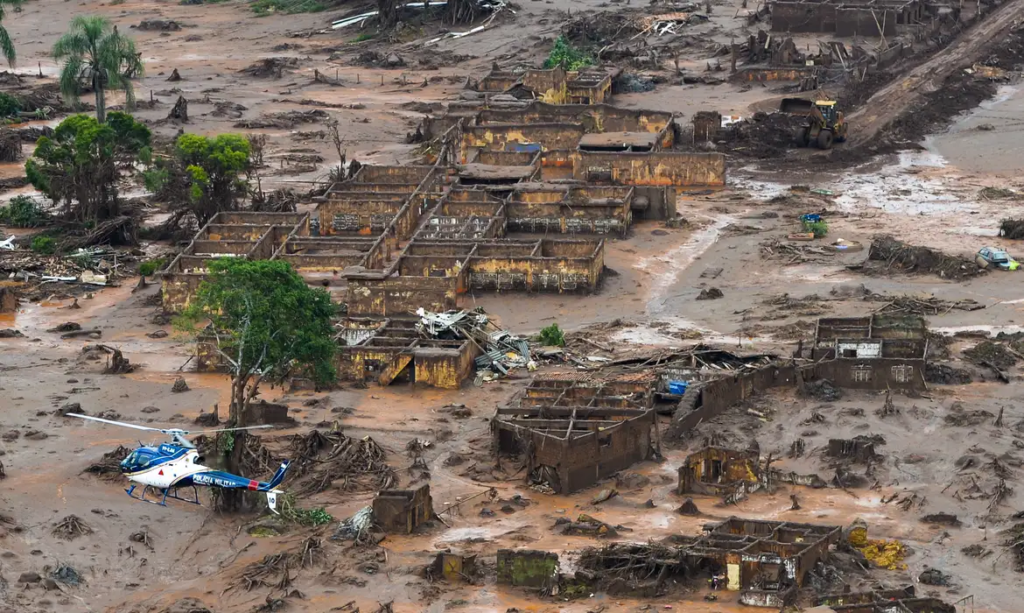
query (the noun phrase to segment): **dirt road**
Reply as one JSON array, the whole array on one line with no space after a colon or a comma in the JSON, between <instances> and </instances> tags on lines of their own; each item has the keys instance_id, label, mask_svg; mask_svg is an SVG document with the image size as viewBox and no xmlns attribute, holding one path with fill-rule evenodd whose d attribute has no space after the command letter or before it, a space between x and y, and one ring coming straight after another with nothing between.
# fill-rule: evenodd
<instances>
[{"instance_id":1,"label":"dirt road","mask_svg":"<svg viewBox=\"0 0 1024 613\"><path fill-rule=\"evenodd\" d=\"M1024 0L1011 0L963 34L953 43L910 71L901 79L895 80L874 94L861 108L850 115L849 120L854 127L851 131L850 144L856 146L870 142L883 128L904 114L913 113L916 105L920 104L922 95L935 91L951 73L978 58L1004 38L1024 15Z\"/></svg>"}]
</instances>

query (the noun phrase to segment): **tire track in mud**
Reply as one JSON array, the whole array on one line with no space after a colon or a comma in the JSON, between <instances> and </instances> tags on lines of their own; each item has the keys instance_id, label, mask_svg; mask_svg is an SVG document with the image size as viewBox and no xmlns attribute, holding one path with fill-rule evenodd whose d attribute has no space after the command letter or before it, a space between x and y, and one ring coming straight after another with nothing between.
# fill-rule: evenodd
<instances>
[{"instance_id":1,"label":"tire track in mud","mask_svg":"<svg viewBox=\"0 0 1024 613\"><path fill-rule=\"evenodd\" d=\"M852 127L848 147L864 145L872 141L876 135L892 122L908 112L913 112L913 105L921 103L922 96L938 89L946 78L968 61L977 58L1002 41L1006 34L1016 26L1019 19L1024 16L1024 0L1011 0L963 33L950 45L907 73L876 92L860 109L852 113L848 119Z\"/></svg>"},{"instance_id":2,"label":"tire track in mud","mask_svg":"<svg viewBox=\"0 0 1024 613\"><path fill-rule=\"evenodd\" d=\"M718 241L724 228L737 220L732 215L723 215L716 216L703 215L711 224L695 232L687 242L663 254L645 258L636 264L635 268L652 273L652 285L647 295L646 312L648 316L656 316L664 313L667 290L675 284L683 272Z\"/></svg>"}]
</instances>

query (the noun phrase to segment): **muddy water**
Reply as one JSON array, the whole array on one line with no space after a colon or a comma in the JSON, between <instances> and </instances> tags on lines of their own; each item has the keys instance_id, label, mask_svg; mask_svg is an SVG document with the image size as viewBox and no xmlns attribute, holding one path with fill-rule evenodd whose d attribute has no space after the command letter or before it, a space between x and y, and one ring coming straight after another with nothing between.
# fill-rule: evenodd
<instances>
[{"instance_id":1,"label":"muddy water","mask_svg":"<svg viewBox=\"0 0 1024 613\"><path fill-rule=\"evenodd\" d=\"M1003 85L998 90L996 96L960 118L944 133L930 137L924 142L927 147L946 158L950 164L964 171L991 174L1003 177L1008 181L1020 180L1020 160L1024 152L1024 141L1021 137L1024 126L1024 88L1020 85Z\"/></svg>"}]
</instances>

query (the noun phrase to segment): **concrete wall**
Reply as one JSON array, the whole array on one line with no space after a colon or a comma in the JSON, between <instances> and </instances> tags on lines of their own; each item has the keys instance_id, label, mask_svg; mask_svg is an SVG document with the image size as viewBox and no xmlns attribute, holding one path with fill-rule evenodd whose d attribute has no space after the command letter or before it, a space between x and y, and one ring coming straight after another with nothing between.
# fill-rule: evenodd
<instances>
[{"instance_id":1,"label":"concrete wall","mask_svg":"<svg viewBox=\"0 0 1024 613\"><path fill-rule=\"evenodd\" d=\"M499 549L497 553L497 581L499 585L519 586L540 588L553 586L556 581L559 563L557 554L542 551Z\"/></svg>"},{"instance_id":2,"label":"concrete wall","mask_svg":"<svg viewBox=\"0 0 1024 613\"><path fill-rule=\"evenodd\" d=\"M773 2L772 7L772 31L777 32L804 33L834 33L840 37L851 37L855 36L878 37L881 33L888 37L897 35L897 26L906 25L912 19L919 19L924 16L920 9L910 4L903 6L868 6L866 1L863 6L854 6L835 4L828 2Z\"/></svg>"},{"instance_id":3,"label":"concrete wall","mask_svg":"<svg viewBox=\"0 0 1024 613\"><path fill-rule=\"evenodd\" d=\"M836 5L823 2L773 2L772 7L772 31L777 32L805 33L814 32L834 32L836 25Z\"/></svg>"},{"instance_id":4,"label":"concrete wall","mask_svg":"<svg viewBox=\"0 0 1024 613\"><path fill-rule=\"evenodd\" d=\"M368 235L380 234L391 222L404 205L409 196L402 193L373 193L356 198L343 198L332 197L318 205L317 210L320 221L320 234L326 236L357 234Z\"/></svg>"},{"instance_id":5,"label":"concrete wall","mask_svg":"<svg viewBox=\"0 0 1024 613\"><path fill-rule=\"evenodd\" d=\"M161 276L161 293L163 310L170 313L178 313L187 308L201 283L206 277L202 274L190 274L174 272L167 272Z\"/></svg>"},{"instance_id":6,"label":"concrete wall","mask_svg":"<svg viewBox=\"0 0 1024 613\"><path fill-rule=\"evenodd\" d=\"M349 316L373 316L384 317L391 316L406 317L420 307L433 311L444 311L456 308L458 278L450 278L402 276L392 276L387 278L355 276L348 279L347 303Z\"/></svg>"},{"instance_id":7,"label":"concrete wall","mask_svg":"<svg viewBox=\"0 0 1024 613\"><path fill-rule=\"evenodd\" d=\"M641 186L672 186L676 187L697 186L724 186L726 175L725 156L717 153L687 153L665 152L637 153L601 153L580 151L576 153L573 178L587 183Z\"/></svg>"},{"instance_id":8,"label":"concrete wall","mask_svg":"<svg viewBox=\"0 0 1024 613\"><path fill-rule=\"evenodd\" d=\"M852 37L856 36L871 37L879 37L880 33L886 37L895 36L897 32L897 11L880 8L836 8L836 23L835 34L840 37Z\"/></svg>"},{"instance_id":9,"label":"concrete wall","mask_svg":"<svg viewBox=\"0 0 1024 613\"><path fill-rule=\"evenodd\" d=\"M923 390L927 388L924 378L925 360L917 359L899 359L880 358L867 360L838 359L821 362L814 366L812 376L816 379L828 379L840 388L883 390L888 388L893 389L910 389Z\"/></svg>"},{"instance_id":10,"label":"concrete wall","mask_svg":"<svg viewBox=\"0 0 1024 613\"><path fill-rule=\"evenodd\" d=\"M462 131L462 138L460 158L462 163L466 163L472 148L478 148L496 150L506 150L510 144L539 144L542 150L567 150L575 148L580 139L585 133L583 126L577 124L547 123L532 123L534 124L465 126Z\"/></svg>"},{"instance_id":11,"label":"concrete wall","mask_svg":"<svg viewBox=\"0 0 1024 613\"><path fill-rule=\"evenodd\" d=\"M595 188L564 190L519 191L512 194L505 206L508 230L534 233L589 234L618 234L624 237L633 220L630 205L632 195L630 191Z\"/></svg>"},{"instance_id":12,"label":"concrete wall","mask_svg":"<svg viewBox=\"0 0 1024 613\"><path fill-rule=\"evenodd\" d=\"M636 132L659 133L671 125L673 118L672 113L657 111L625 109L608 105L580 105L576 104L554 105L536 102L524 109L484 109L477 114L476 125L501 124L524 124L537 123L582 124L587 132Z\"/></svg>"},{"instance_id":13,"label":"concrete wall","mask_svg":"<svg viewBox=\"0 0 1024 613\"><path fill-rule=\"evenodd\" d=\"M553 466L559 474L560 486L556 493L568 494L591 486L605 478L636 463L648 459L650 451L652 419L636 418L600 432L594 432L579 436L567 442L561 453L558 464Z\"/></svg>"},{"instance_id":14,"label":"concrete wall","mask_svg":"<svg viewBox=\"0 0 1024 613\"><path fill-rule=\"evenodd\" d=\"M699 423L717 415L726 409L760 391L779 386L795 386L799 375L795 367L767 367L750 374L740 375L713 380L701 385L692 392L688 391L680 403L682 410L678 409L673 417L672 430L675 435L692 429ZM696 405L692 411L685 411L684 401L692 400L695 395L697 400Z\"/></svg>"},{"instance_id":15,"label":"concrete wall","mask_svg":"<svg viewBox=\"0 0 1024 613\"><path fill-rule=\"evenodd\" d=\"M476 346L464 340L458 349L444 349L418 348L413 351L414 359L414 376L415 382L443 389L459 389L463 381L472 376L475 368L474 360L480 353Z\"/></svg>"}]
</instances>

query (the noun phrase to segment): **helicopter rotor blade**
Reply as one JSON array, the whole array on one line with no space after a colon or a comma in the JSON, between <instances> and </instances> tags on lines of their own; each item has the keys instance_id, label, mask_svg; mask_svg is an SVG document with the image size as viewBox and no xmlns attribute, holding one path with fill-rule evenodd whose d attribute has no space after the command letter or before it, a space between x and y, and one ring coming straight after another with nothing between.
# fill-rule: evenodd
<instances>
[{"instance_id":1,"label":"helicopter rotor blade","mask_svg":"<svg viewBox=\"0 0 1024 613\"><path fill-rule=\"evenodd\" d=\"M74 413L67 413L66 416L74 417L92 421L100 422L108 424L140 430L162 432L160 428L155 428L117 421L110 420L102 418Z\"/></svg>"},{"instance_id":2,"label":"helicopter rotor blade","mask_svg":"<svg viewBox=\"0 0 1024 613\"><path fill-rule=\"evenodd\" d=\"M271 425L259 425L255 426L212 429L186 432L189 434L204 434L209 433L230 431L264 429L274 427Z\"/></svg>"}]
</instances>

